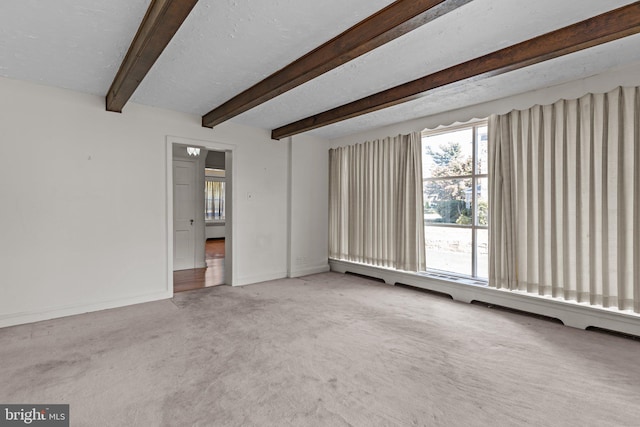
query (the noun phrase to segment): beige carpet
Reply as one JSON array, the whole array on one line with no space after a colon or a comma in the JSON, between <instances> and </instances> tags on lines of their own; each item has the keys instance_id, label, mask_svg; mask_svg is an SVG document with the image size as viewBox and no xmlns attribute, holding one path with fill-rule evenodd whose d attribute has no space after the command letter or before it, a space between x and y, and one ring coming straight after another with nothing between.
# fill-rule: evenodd
<instances>
[{"instance_id":1,"label":"beige carpet","mask_svg":"<svg viewBox=\"0 0 640 427\"><path fill-rule=\"evenodd\" d=\"M640 342L599 333L577 330L531 317L456 302L414 290L388 286L357 277L328 273L297 279L289 279L238 288L218 287L177 294L173 301L163 301L10 328L0 329L0 403L70 403L72 426L612 426L640 426Z\"/></svg>"}]
</instances>

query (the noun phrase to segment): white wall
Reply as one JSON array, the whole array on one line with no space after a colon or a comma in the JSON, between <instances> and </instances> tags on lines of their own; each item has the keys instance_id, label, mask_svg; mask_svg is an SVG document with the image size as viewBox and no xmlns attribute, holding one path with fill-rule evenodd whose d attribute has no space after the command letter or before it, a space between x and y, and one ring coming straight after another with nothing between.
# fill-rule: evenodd
<instances>
[{"instance_id":1,"label":"white wall","mask_svg":"<svg viewBox=\"0 0 640 427\"><path fill-rule=\"evenodd\" d=\"M242 285L285 277L287 273L286 255L287 251L287 228L286 217L287 195L287 147L285 141L274 141L270 139L270 132L264 130L261 135L263 139L259 143L245 144L234 154L232 167L237 170L234 176L238 177L238 182L233 182L234 201L232 217L233 227L233 243L236 254L234 260L238 273L234 285ZM230 223L227 217L224 225L228 228Z\"/></svg>"},{"instance_id":2,"label":"white wall","mask_svg":"<svg viewBox=\"0 0 640 427\"><path fill-rule=\"evenodd\" d=\"M317 273L329 270L328 258L328 144L326 140L304 135L299 135L291 138L290 145L291 200L290 205L290 242L289 277L295 277Z\"/></svg>"},{"instance_id":3,"label":"white wall","mask_svg":"<svg viewBox=\"0 0 640 427\"><path fill-rule=\"evenodd\" d=\"M344 146L412 132L427 129L433 129L439 126L452 124L458 122L464 123L475 118L479 119L487 117L492 114L503 114L515 109L525 109L537 104L550 104L560 99L573 99L578 98L588 93L603 93L611 90L618 86L640 86L640 61L600 74L563 84L467 107L435 115L425 117L346 136L331 141L331 147ZM424 102L430 102L427 97Z\"/></svg>"},{"instance_id":4,"label":"white wall","mask_svg":"<svg viewBox=\"0 0 640 427\"><path fill-rule=\"evenodd\" d=\"M225 226L225 222L217 223L211 223L206 223L205 231L205 235L206 239L219 238L224 238L226 234Z\"/></svg>"},{"instance_id":5,"label":"white wall","mask_svg":"<svg viewBox=\"0 0 640 427\"><path fill-rule=\"evenodd\" d=\"M104 98L4 78L0 79L0 273L0 326L21 323L87 311L170 297L167 277L166 136L170 135L235 145L233 167L238 169L234 200L235 230L233 255L236 266L235 284L247 284L287 275L286 173L287 144L270 139L268 131L226 123L213 130L201 127L199 117L129 103L122 114L105 112Z\"/></svg>"}]
</instances>

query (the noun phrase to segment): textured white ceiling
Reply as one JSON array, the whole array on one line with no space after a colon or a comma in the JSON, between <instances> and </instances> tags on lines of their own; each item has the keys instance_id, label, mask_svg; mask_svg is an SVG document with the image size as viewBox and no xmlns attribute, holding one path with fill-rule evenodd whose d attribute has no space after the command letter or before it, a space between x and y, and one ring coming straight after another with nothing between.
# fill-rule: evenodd
<instances>
[{"instance_id":1,"label":"textured white ceiling","mask_svg":"<svg viewBox=\"0 0 640 427\"><path fill-rule=\"evenodd\" d=\"M391 0L328 0L318 1L284 0L266 1L244 0L200 0L184 24L135 93L132 100L142 103L202 115L360 21L393 1Z\"/></svg>"},{"instance_id":2,"label":"textured white ceiling","mask_svg":"<svg viewBox=\"0 0 640 427\"><path fill-rule=\"evenodd\" d=\"M110 0L106 1L92 0L57 0L53 1L31 0L0 0L0 76L36 82L93 94L105 95L112 81L146 11L150 0Z\"/></svg>"},{"instance_id":3,"label":"textured white ceiling","mask_svg":"<svg viewBox=\"0 0 640 427\"><path fill-rule=\"evenodd\" d=\"M393 0L324 0L320 2L309 0L200 0L186 21L133 96L133 102L201 115L385 6ZM618 0L476 0L417 30L233 119L247 125L271 129L567 25L633 2ZM0 5L0 75L100 95L106 93L146 10L150 0L55 0L1 0ZM639 36L628 38L494 78L451 88L439 89L422 99L316 130L311 133L328 138L334 138L358 131L432 114L593 75L607 69L640 60Z\"/></svg>"}]
</instances>

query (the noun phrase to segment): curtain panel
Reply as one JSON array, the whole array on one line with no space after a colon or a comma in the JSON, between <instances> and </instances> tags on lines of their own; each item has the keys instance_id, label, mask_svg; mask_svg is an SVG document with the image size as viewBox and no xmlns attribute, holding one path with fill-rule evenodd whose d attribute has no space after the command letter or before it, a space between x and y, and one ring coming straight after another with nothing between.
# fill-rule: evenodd
<instances>
[{"instance_id":1,"label":"curtain panel","mask_svg":"<svg viewBox=\"0 0 640 427\"><path fill-rule=\"evenodd\" d=\"M421 271L425 269L425 247L424 243L421 134L415 133L333 149L329 153L329 189L330 193L329 208L329 249L331 258L345 260L410 271Z\"/></svg>"},{"instance_id":2,"label":"curtain panel","mask_svg":"<svg viewBox=\"0 0 640 427\"><path fill-rule=\"evenodd\" d=\"M575 100L561 100L553 104L491 117L489 122L490 226L490 286L547 295L589 304L640 312L640 88L618 88L606 94L589 94Z\"/></svg>"}]
</instances>

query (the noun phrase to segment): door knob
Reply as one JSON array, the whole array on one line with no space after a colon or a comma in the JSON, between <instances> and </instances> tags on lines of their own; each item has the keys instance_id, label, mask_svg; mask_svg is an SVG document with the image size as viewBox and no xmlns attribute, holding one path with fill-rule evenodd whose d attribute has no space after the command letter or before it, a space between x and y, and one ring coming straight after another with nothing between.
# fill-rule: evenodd
<instances>
[{"instance_id":1,"label":"door knob","mask_svg":"<svg viewBox=\"0 0 640 427\"><path fill-rule=\"evenodd\" d=\"M194 221L193 219L190 219L190 224L193 225Z\"/></svg>"}]
</instances>

